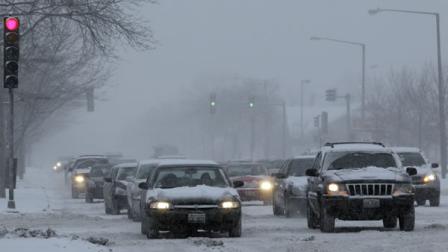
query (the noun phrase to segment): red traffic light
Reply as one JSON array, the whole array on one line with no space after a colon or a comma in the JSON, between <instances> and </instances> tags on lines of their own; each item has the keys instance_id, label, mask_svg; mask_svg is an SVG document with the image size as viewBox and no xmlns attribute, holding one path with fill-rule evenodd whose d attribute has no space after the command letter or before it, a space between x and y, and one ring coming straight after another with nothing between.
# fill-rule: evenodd
<instances>
[{"instance_id":1,"label":"red traffic light","mask_svg":"<svg viewBox=\"0 0 448 252\"><path fill-rule=\"evenodd\" d=\"M5 22L5 26L8 31L14 31L18 30L19 26L19 20L15 17L10 17L6 18Z\"/></svg>"}]
</instances>

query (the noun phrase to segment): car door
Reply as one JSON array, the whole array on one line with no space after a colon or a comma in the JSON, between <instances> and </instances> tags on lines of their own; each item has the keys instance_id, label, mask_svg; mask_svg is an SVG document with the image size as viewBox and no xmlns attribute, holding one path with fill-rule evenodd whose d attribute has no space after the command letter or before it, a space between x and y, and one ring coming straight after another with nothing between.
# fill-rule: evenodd
<instances>
[{"instance_id":1,"label":"car door","mask_svg":"<svg viewBox=\"0 0 448 252\"><path fill-rule=\"evenodd\" d=\"M277 202L281 205L283 205L284 199L284 192L286 188L285 181L285 179L282 179L276 178L275 185L274 195L276 202ZM287 169L289 166L291 160L286 160L283 164L279 171L280 175L281 174L287 175Z\"/></svg>"},{"instance_id":2,"label":"car door","mask_svg":"<svg viewBox=\"0 0 448 252\"><path fill-rule=\"evenodd\" d=\"M313 209L317 212L319 211L318 200L319 202L320 191L321 185L320 185L322 181L320 176L316 176L318 177L308 177L308 185L309 185L307 194L308 200L308 202ZM322 152L319 152L316 157L313 164L312 169L314 169L320 172L321 172L322 156Z\"/></svg>"}]
</instances>

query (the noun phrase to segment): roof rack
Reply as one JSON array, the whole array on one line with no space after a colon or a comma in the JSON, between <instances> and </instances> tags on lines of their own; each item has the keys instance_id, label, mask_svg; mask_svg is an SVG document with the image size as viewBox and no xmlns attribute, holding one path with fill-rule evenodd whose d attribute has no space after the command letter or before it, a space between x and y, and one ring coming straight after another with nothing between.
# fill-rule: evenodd
<instances>
[{"instance_id":1,"label":"roof rack","mask_svg":"<svg viewBox=\"0 0 448 252\"><path fill-rule=\"evenodd\" d=\"M386 146L382 143L378 142L335 142L333 143L327 143L323 146L327 146L333 148L334 148L335 145L354 144L369 144L378 145L384 147Z\"/></svg>"}]
</instances>

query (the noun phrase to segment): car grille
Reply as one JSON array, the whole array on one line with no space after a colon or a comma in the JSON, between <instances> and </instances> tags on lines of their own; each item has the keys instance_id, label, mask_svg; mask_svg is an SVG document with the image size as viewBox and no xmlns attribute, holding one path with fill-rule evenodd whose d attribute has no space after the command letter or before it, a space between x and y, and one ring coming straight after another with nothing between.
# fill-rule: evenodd
<instances>
[{"instance_id":1,"label":"car grille","mask_svg":"<svg viewBox=\"0 0 448 252\"><path fill-rule=\"evenodd\" d=\"M388 196L392 195L393 191L393 188L394 184L373 183L375 184L347 184L347 188L350 195L353 196Z\"/></svg>"},{"instance_id":2,"label":"car grille","mask_svg":"<svg viewBox=\"0 0 448 252\"><path fill-rule=\"evenodd\" d=\"M416 175L418 176L414 176L410 177L412 178L412 183L415 184L424 184L423 180L424 176L422 176Z\"/></svg>"}]
</instances>

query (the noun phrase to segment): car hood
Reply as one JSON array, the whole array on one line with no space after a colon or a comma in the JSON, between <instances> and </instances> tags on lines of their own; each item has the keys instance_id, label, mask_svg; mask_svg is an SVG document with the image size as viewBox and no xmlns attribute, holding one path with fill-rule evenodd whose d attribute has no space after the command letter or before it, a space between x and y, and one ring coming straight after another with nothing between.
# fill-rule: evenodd
<instances>
[{"instance_id":1,"label":"car hood","mask_svg":"<svg viewBox=\"0 0 448 252\"><path fill-rule=\"evenodd\" d=\"M224 199L239 199L237 191L229 186L224 188L201 185L200 186L190 187L180 187L176 188L166 189L157 188L152 190L148 190L147 196L147 200L153 200L168 201L174 204L216 204Z\"/></svg>"},{"instance_id":2,"label":"car hood","mask_svg":"<svg viewBox=\"0 0 448 252\"><path fill-rule=\"evenodd\" d=\"M355 169L333 170L328 170L325 175L325 179L332 181L373 181L371 182L378 181L388 181L405 182L410 181L409 176L399 169L395 168L391 168L387 169L375 167L368 167L366 168Z\"/></svg>"}]
</instances>

